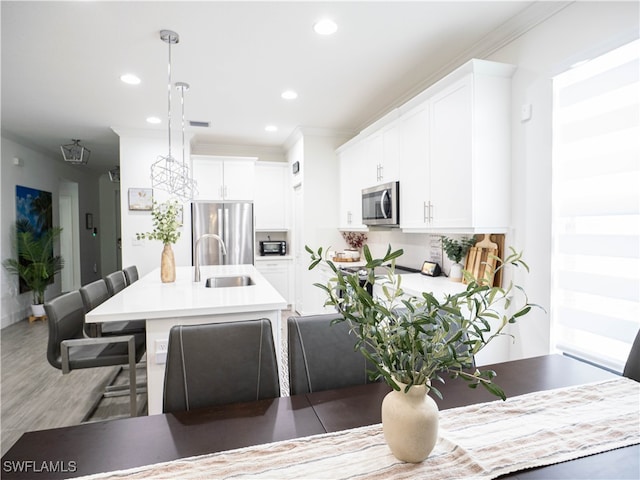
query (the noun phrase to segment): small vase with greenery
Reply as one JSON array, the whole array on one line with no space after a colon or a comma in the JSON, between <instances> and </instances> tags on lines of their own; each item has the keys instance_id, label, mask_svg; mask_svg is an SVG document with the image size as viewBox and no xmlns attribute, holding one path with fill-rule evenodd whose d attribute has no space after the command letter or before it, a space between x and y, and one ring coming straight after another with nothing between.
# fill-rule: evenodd
<instances>
[{"instance_id":1,"label":"small vase with greenery","mask_svg":"<svg viewBox=\"0 0 640 480\"><path fill-rule=\"evenodd\" d=\"M460 263L470 249L475 243L475 237L467 238L466 237L459 240L444 236L442 239L442 246L448 258L454 262L449 273L449 278L453 281L461 281L463 276L462 271L463 267Z\"/></svg>"},{"instance_id":2,"label":"small vase with greenery","mask_svg":"<svg viewBox=\"0 0 640 480\"><path fill-rule=\"evenodd\" d=\"M158 203L154 201L152 209L153 229L151 232L141 233L136 234L137 239L160 240L164 246L161 257L161 280L165 283L175 282L175 259L171 245L177 242L181 233L178 229L181 225L178 219L182 210L182 205L176 200L170 200L163 203Z\"/></svg>"},{"instance_id":3,"label":"small vase with greenery","mask_svg":"<svg viewBox=\"0 0 640 480\"><path fill-rule=\"evenodd\" d=\"M27 288L33 292L33 316L42 316L44 311L40 306L45 302L45 291L48 285L52 283L55 275L63 269L64 265L63 258L59 255L54 255L53 250L54 243L59 237L62 231L60 227L48 228L38 235L29 222L25 220L18 220L15 225L15 244L16 258L8 258L3 261L3 265L9 273L17 275L24 283Z\"/></svg>"},{"instance_id":4,"label":"small vase with greenery","mask_svg":"<svg viewBox=\"0 0 640 480\"><path fill-rule=\"evenodd\" d=\"M495 371L475 368L474 356L499 336L508 335L504 328L529 312L534 305L530 304L522 288L511 284L507 289L482 285L468 275L469 282L464 291L438 299L431 293L425 291L419 296L407 296L402 289L402 276L394 274L395 260L403 254L402 250L392 251L390 246L383 258L374 258L365 244L364 253L367 275L366 285L361 285L359 276L345 273L324 257L322 247L316 251L306 247L311 257L310 270L323 261L332 269L334 276L325 284L315 284L327 294L325 305L335 307L340 315L336 321L347 321L356 339L354 348L362 353L376 368L371 373L371 378L383 378L394 390L408 394L418 387L426 404L429 391L442 399L436 383L444 383L445 376L463 379L472 389L481 386L504 400L506 394L493 382ZM404 461L421 461L428 456L437 438L432 429L416 434L429 436L425 441L425 449L416 456L396 446L397 438L412 437L404 433L393 435L392 421L385 425L385 404L383 401L383 431L394 455ZM508 266L528 268L517 251L511 249L511 253L496 269ZM367 290L367 285L381 286L379 295L372 295ZM384 275L376 274L376 270L383 270ZM431 402L430 409L434 408L435 402ZM402 428L412 428L410 424ZM437 432L437 414L435 428Z\"/></svg>"}]
</instances>

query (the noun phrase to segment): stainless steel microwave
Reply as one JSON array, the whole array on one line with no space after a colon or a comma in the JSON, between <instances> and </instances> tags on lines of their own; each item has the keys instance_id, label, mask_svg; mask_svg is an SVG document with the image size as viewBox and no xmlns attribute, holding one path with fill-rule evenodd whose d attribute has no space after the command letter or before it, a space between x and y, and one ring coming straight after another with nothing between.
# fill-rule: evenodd
<instances>
[{"instance_id":1,"label":"stainless steel microwave","mask_svg":"<svg viewBox=\"0 0 640 480\"><path fill-rule=\"evenodd\" d=\"M365 225L377 226L398 227L400 219L399 212L399 182L391 182L362 190L362 218Z\"/></svg>"}]
</instances>

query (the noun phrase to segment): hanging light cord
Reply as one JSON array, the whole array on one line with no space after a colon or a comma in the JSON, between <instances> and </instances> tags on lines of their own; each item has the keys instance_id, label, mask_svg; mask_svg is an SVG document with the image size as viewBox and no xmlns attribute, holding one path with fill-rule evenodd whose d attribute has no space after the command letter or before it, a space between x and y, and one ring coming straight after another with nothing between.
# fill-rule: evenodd
<instances>
[{"instance_id":1,"label":"hanging light cord","mask_svg":"<svg viewBox=\"0 0 640 480\"><path fill-rule=\"evenodd\" d=\"M168 158L171 158L171 87L172 83L171 76L171 48L172 40L169 36L168 47L168 145L169 149L168 154Z\"/></svg>"}]
</instances>

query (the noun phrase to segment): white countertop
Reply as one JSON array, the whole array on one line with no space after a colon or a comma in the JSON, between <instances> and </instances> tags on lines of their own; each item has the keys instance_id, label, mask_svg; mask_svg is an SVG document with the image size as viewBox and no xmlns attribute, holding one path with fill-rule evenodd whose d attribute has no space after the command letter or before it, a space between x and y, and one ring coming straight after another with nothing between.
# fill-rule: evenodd
<instances>
[{"instance_id":1,"label":"white countertop","mask_svg":"<svg viewBox=\"0 0 640 480\"><path fill-rule=\"evenodd\" d=\"M442 300L446 295L459 293L465 290L467 286L459 282L452 281L447 277L442 276L436 277L432 277L418 273L409 273L405 274L401 274L401 287L406 294L421 297L422 292L428 292L433 294L438 300Z\"/></svg>"},{"instance_id":2,"label":"white countertop","mask_svg":"<svg viewBox=\"0 0 640 480\"><path fill-rule=\"evenodd\" d=\"M401 276L401 286L406 294L414 296L421 297L422 292L428 292L434 295L438 300L442 300L446 295L459 293L465 290L466 286L460 282L455 282L444 276L432 277L418 273L408 273L396 268L395 274ZM357 262L333 262L339 268L346 268L363 267L367 264L364 260Z\"/></svg>"},{"instance_id":3,"label":"white countertop","mask_svg":"<svg viewBox=\"0 0 640 480\"><path fill-rule=\"evenodd\" d=\"M87 322L109 322L129 320L146 320L185 316L210 315L267 310L281 310L287 308L287 302L253 265L226 265L222 266L201 266L201 282L193 283L193 267L176 267L176 281L171 283L161 283L159 268L141 278L85 315ZM256 284L243 287L205 288L205 281L209 277L219 275L249 275Z\"/></svg>"}]
</instances>

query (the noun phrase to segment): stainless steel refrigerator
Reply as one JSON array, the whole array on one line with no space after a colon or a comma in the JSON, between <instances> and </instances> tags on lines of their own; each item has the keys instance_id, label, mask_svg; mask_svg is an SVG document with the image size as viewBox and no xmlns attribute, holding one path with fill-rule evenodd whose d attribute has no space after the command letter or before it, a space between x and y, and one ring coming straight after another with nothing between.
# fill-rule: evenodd
<instances>
[{"instance_id":1,"label":"stainless steel refrigerator","mask_svg":"<svg viewBox=\"0 0 640 480\"><path fill-rule=\"evenodd\" d=\"M204 238L200 241L199 250L199 265L254 264L254 227L253 204L249 202L193 202L191 211L192 215L192 265L195 265L196 243L201 235L209 233L218 235L224 242L228 254L223 256L223 250L219 242L213 237Z\"/></svg>"}]
</instances>

